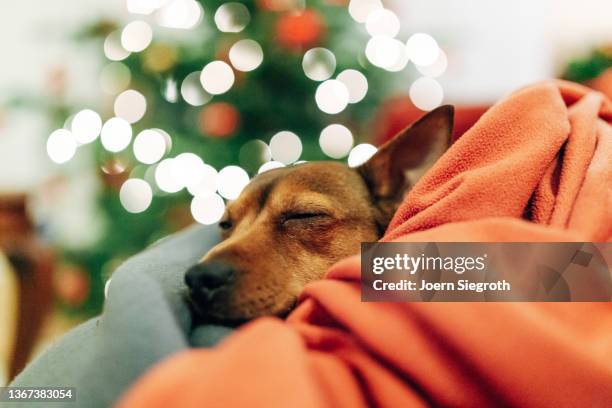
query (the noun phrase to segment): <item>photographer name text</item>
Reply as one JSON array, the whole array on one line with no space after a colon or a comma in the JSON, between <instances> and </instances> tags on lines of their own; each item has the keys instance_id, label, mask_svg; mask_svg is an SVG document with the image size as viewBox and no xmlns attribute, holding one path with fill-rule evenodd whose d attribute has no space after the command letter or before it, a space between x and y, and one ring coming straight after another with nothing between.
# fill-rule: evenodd
<instances>
[{"instance_id":1,"label":"photographer name text","mask_svg":"<svg viewBox=\"0 0 612 408\"><path fill-rule=\"evenodd\" d=\"M386 282L380 279L373 281L372 288L377 291L429 291L433 290L438 291L470 291L480 293L487 291L511 291L511 285L508 281L502 280L495 282L474 282L467 280L460 280L456 282L432 282L422 279L420 281L402 280L395 282Z\"/></svg>"}]
</instances>

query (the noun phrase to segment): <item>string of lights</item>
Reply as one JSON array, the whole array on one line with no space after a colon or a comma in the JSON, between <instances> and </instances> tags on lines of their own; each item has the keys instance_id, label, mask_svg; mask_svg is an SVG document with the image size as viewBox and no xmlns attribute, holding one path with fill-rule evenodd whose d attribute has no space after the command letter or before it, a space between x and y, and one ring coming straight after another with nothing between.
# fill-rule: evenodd
<instances>
[{"instance_id":1,"label":"string of lights","mask_svg":"<svg viewBox=\"0 0 612 408\"><path fill-rule=\"evenodd\" d=\"M146 212L158 190L163 194L175 194L185 189L192 195L191 212L194 219L203 224L215 224L223 214L226 200L235 199L250 180L248 172L239 165L230 165L218 170L190 151L169 158L173 142L170 133L158 128L146 129L133 136L133 126L141 120L147 111L147 98L136 89L124 89L116 96L113 107L114 116L103 121L98 113L90 109L83 109L67 120L65 127L52 132L47 141L47 152L52 161L62 164L72 159L80 147L94 142L99 138L103 148L110 153L118 153L131 148L136 161L149 166L143 178L129 177L120 187L119 199L125 210L131 213ZM364 55L372 65L390 72L402 71L411 61L423 76L414 81L409 90L410 99L419 109L430 110L441 104L444 92L435 78L443 74L447 65L447 58L433 37L424 33L414 33L404 43L397 38L401 31L399 17L392 11L385 8L380 0L351 0L348 5L348 12L355 21L364 25L370 38L364 45ZM190 30L203 23L204 9L196 0L127 0L127 9L135 18L122 28L109 34L103 42L104 54L110 62L102 72L100 82L105 91L115 92L129 82L130 70L120 62L133 53L140 53L152 46L157 26L179 30ZM206 62L200 70L186 74L177 88L175 81L170 83L164 97L169 100L183 99L190 106L203 106L218 96L232 91L239 73L257 70L266 57L263 46L254 39L244 38L236 41L229 47L228 62L220 59ZM358 69L345 69L337 74L336 57L331 49L315 47L303 52L302 67L305 77L319 83L313 96L313 102L320 111L332 116L341 113L350 104L358 104L368 93L368 78ZM372 144L363 143L355 146L352 132L344 123L333 123L320 130L319 144L322 152L332 159L347 158L349 166L357 166L367 160L377 149ZM279 130L267 143L262 140L247 143L263 156L263 161L257 173L300 162L303 148L300 136L289 130ZM222 33L241 33L251 22L250 10L240 2L227 2L214 11L214 27Z\"/></svg>"}]
</instances>

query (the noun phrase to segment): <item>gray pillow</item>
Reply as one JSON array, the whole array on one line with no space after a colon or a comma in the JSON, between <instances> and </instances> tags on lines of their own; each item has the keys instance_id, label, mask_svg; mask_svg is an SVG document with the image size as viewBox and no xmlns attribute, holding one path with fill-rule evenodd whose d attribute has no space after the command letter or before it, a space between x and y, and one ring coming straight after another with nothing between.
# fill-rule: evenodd
<instances>
[{"instance_id":1,"label":"gray pillow","mask_svg":"<svg viewBox=\"0 0 612 408\"><path fill-rule=\"evenodd\" d=\"M192 346L211 346L231 332L230 328L210 325L193 328L189 310L183 298L184 285L183 276L186 269L200 259L219 239L216 227L194 226L162 240L122 264L112 276L103 313L72 330L33 361L14 380L10 386L56 386L76 387L77 402L55 403L45 403L46 407L108 407L142 374L152 365L173 353ZM8 407L30 407L31 403L4 403Z\"/></svg>"}]
</instances>

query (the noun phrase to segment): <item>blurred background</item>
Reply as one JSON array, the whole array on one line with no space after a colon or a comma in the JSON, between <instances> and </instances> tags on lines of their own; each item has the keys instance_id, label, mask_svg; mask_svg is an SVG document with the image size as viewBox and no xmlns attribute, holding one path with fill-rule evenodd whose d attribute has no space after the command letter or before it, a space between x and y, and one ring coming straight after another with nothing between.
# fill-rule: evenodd
<instances>
[{"instance_id":1,"label":"blurred background","mask_svg":"<svg viewBox=\"0 0 612 408\"><path fill-rule=\"evenodd\" d=\"M515 89L539 80L559 77L582 82L612 96L612 3L608 0L517 0L512 2L420 0L123 0L59 0L51 2L24 0L0 4L0 358L0 385L12 377L35 352L81 320L99 313L104 302L104 288L118 264L155 241L194 222L213 224L220 219L227 201L236 198L249 179L260 172L306 160L342 160L355 167L372 155L378 145L425 112L447 102L457 106L456 137L472 125L492 103Z\"/></svg>"}]
</instances>

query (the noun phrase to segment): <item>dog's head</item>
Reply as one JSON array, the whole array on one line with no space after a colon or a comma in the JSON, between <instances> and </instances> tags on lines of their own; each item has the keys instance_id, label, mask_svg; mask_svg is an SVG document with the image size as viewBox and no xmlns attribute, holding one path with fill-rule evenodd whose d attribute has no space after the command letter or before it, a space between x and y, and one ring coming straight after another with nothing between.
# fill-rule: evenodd
<instances>
[{"instance_id":1,"label":"dog's head","mask_svg":"<svg viewBox=\"0 0 612 408\"><path fill-rule=\"evenodd\" d=\"M196 311L207 318L225 321L241 321L264 315L283 315L292 308L299 294L307 283L320 278L331 265L341 259L359 252L361 242L373 242L381 237L404 194L449 147L452 127L453 109L449 106L444 106L429 113L380 148L376 154L360 167L352 168L338 162L312 162L268 171L255 177L236 200L228 204L226 212L219 225L222 231L222 241L208 252L199 263L188 270L185 279L190 291L190 298Z\"/></svg>"}]
</instances>

